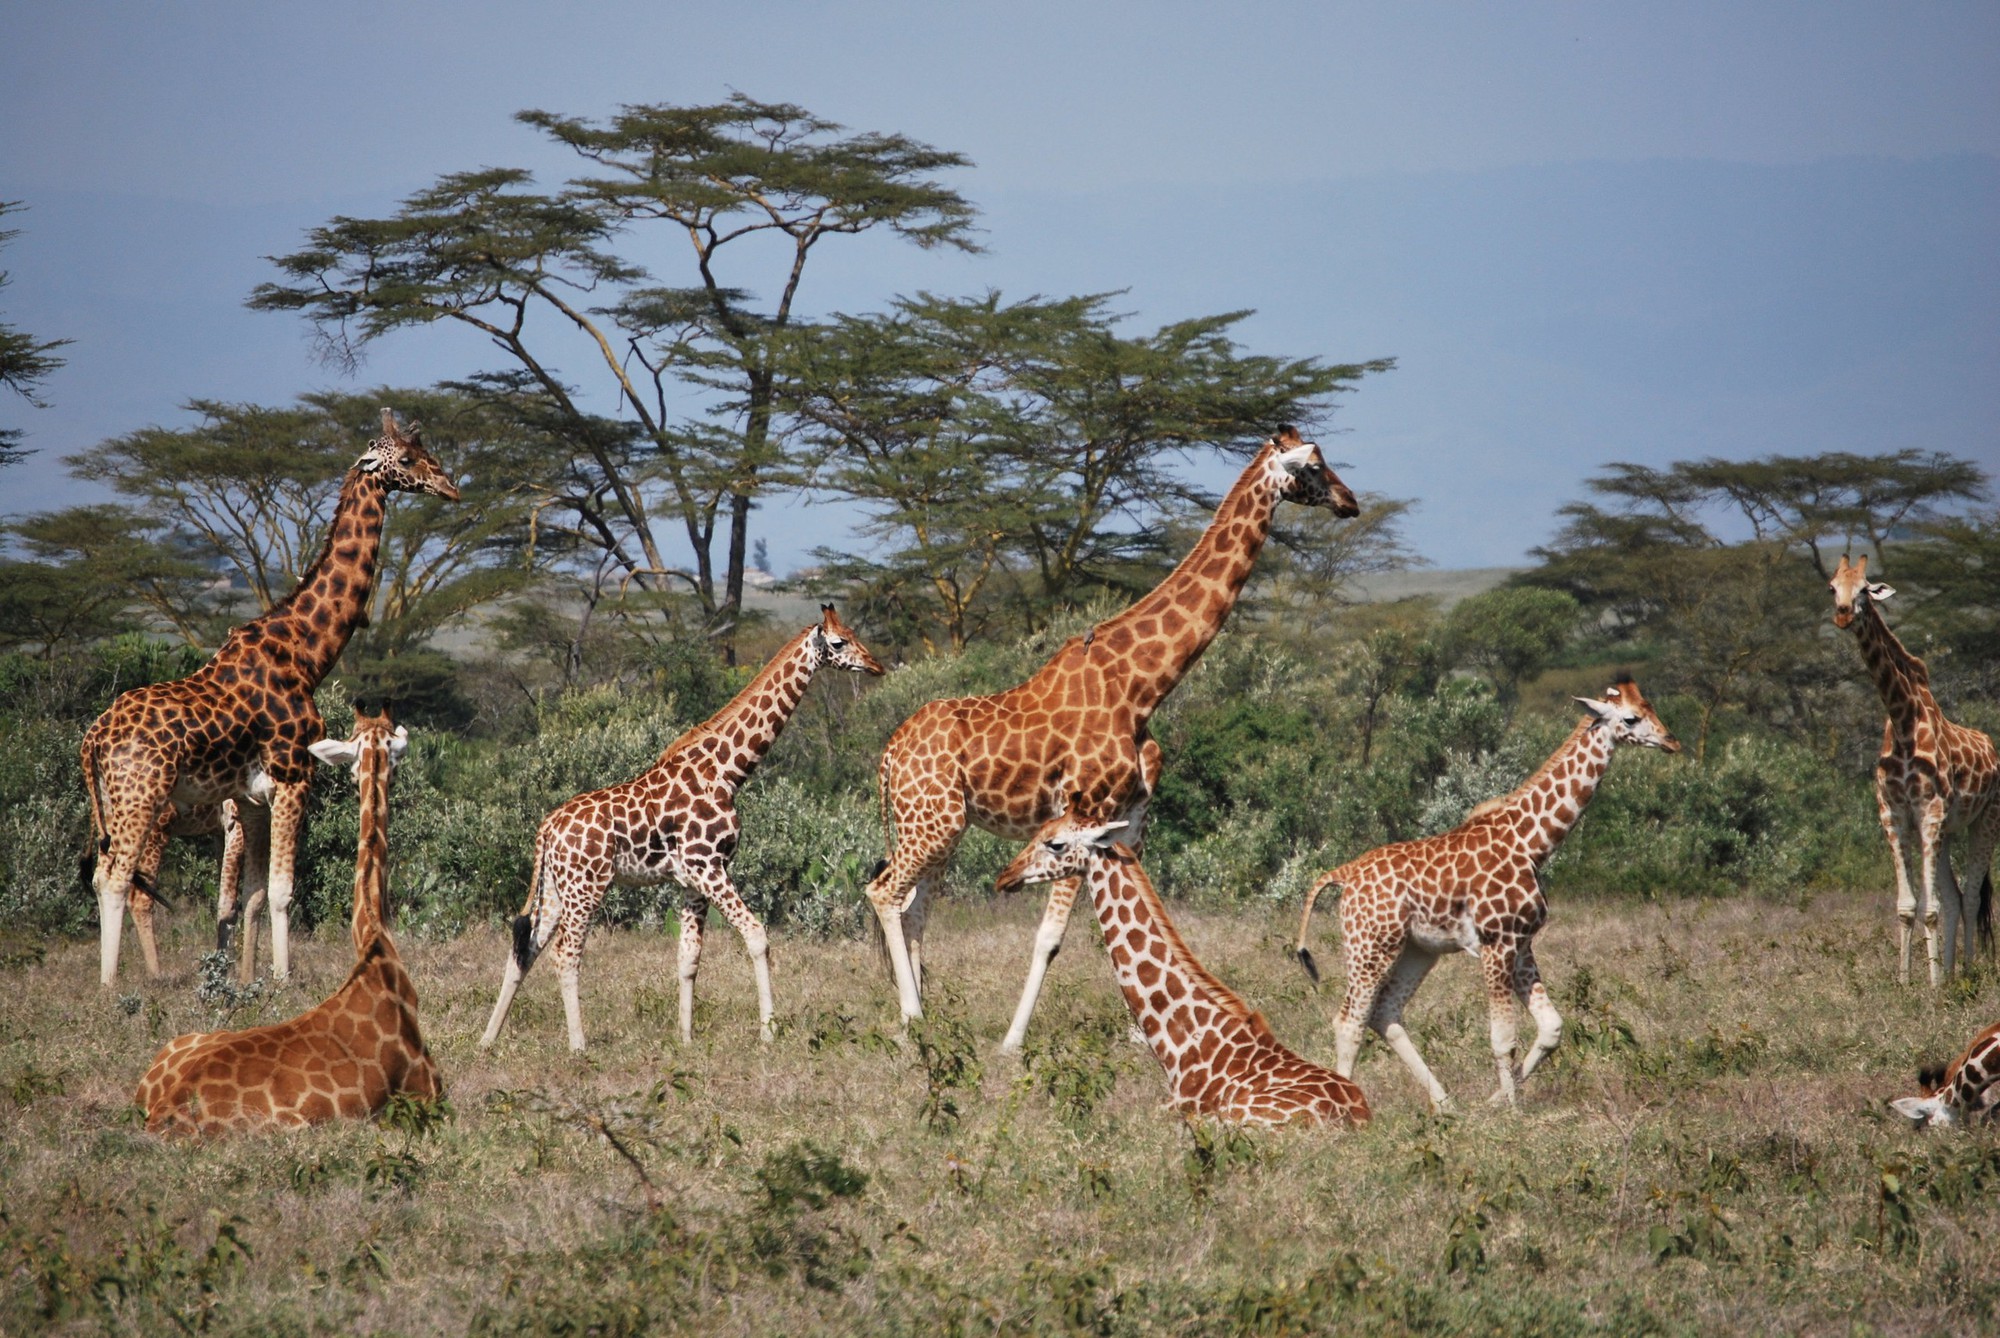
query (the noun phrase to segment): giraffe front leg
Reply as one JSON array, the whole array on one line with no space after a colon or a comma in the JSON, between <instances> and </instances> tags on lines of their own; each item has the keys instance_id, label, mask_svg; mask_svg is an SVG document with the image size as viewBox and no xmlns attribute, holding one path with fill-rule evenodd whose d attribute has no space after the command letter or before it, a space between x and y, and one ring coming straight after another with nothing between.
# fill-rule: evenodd
<instances>
[{"instance_id":1,"label":"giraffe front leg","mask_svg":"<svg viewBox=\"0 0 2000 1338\"><path fill-rule=\"evenodd\" d=\"M289 910L294 894L294 869L298 837L308 782L276 782L271 799L269 897L272 925L272 969L275 980L284 981L289 977Z\"/></svg>"},{"instance_id":2,"label":"giraffe front leg","mask_svg":"<svg viewBox=\"0 0 2000 1338\"><path fill-rule=\"evenodd\" d=\"M1559 1046L1563 1032L1563 1019L1554 1006L1540 977L1532 946L1532 939L1523 942L1517 955L1513 980L1515 996L1529 1012L1537 1027L1536 1039L1521 1067L1520 1078L1524 1082L1550 1053Z\"/></svg>"},{"instance_id":3,"label":"giraffe front leg","mask_svg":"<svg viewBox=\"0 0 2000 1338\"><path fill-rule=\"evenodd\" d=\"M106 855L100 858L93 875L100 915L100 985L108 989L115 983L124 923L131 891L131 861Z\"/></svg>"},{"instance_id":4,"label":"giraffe front leg","mask_svg":"<svg viewBox=\"0 0 2000 1338\"><path fill-rule=\"evenodd\" d=\"M769 1043L774 1033L774 1009L768 958L768 935L760 920L747 906L730 877L722 856L719 852L705 861L693 860L684 863L683 881L689 891L715 906L738 932L750 957L758 994L760 1039ZM682 1012L683 1041L690 1039L692 975L684 978L683 997L688 1000L688 1009Z\"/></svg>"},{"instance_id":5,"label":"giraffe front leg","mask_svg":"<svg viewBox=\"0 0 2000 1338\"><path fill-rule=\"evenodd\" d=\"M1917 850L1916 834L1905 822L1902 809L1877 778L1878 818L1891 853L1896 879L1896 915L1898 923L1899 981L1906 986L1910 981L1911 941L1917 910L1917 900L1909 865Z\"/></svg>"},{"instance_id":6,"label":"giraffe front leg","mask_svg":"<svg viewBox=\"0 0 2000 1338\"><path fill-rule=\"evenodd\" d=\"M1025 1031L1036 1005L1048 966L1060 950L1081 879L1071 876L1053 884L1035 938L1026 982L1011 1023L1000 1047L1001 1054L1018 1054L1024 1041Z\"/></svg>"},{"instance_id":7,"label":"giraffe front leg","mask_svg":"<svg viewBox=\"0 0 2000 1338\"><path fill-rule=\"evenodd\" d=\"M1491 1045L1499 1078L1499 1088L1491 1099L1492 1104L1515 1105L1518 1070L1516 1058L1516 1022L1512 984L1515 972L1516 945L1512 939L1498 938L1481 946L1480 959L1488 995Z\"/></svg>"},{"instance_id":8,"label":"giraffe front leg","mask_svg":"<svg viewBox=\"0 0 2000 1338\"><path fill-rule=\"evenodd\" d=\"M1949 972L1952 959L1951 945L1944 937L1944 927L1956 928L1956 888L1950 887L1950 909L1945 904L1950 872L1944 837L1945 802L1941 799L1932 799L1926 803L1919 821L1919 837L1921 844L1921 880L1918 892L1918 913L1925 928L1930 984L1937 988Z\"/></svg>"},{"instance_id":9,"label":"giraffe front leg","mask_svg":"<svg viewBox=\"0 0 2000 1338\"><path fill-rule=\"evenodd\" d=\"M239 981L247 985L257 977L256 958L261 915L268 896L270 810L263 804L242 803L238 813L242 834L242 877L238 915L240 946Z\"/></svg>"},{"instance_id":10,"label":"giraffe front leg","mask_svg":"<svg viewBox=\"0 0 2000 1338\"><path fill-rule=\"evenodd\" d=\"M688 896L679 909L679 939L677 949L678 1009L679 1038L683 1044L691 1043L695 983L700 961L708 903L704 897Z\"/></svg>"}]
</instances>

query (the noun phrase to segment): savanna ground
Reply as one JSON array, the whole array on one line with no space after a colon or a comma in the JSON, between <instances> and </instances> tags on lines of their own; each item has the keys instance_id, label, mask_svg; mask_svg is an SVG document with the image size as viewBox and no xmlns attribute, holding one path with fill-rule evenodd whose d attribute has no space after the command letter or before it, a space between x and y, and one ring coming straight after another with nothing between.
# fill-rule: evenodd
<instances>
[{"instance_id":1,"label":"savanna ground","mask_svg":"<svg viewBox=\"0 0 2000 1338\"><path fill-rule=\"evenodd\" d=\"M567 1053L554 972L534 972L497 1047L476 1050L506 950L497 927L405 943L450 1107L393 1109L383 1121L196 1146L145 1136L127 1102L152 1053L169 1036L216 1021L195 966L211 931L184 910L165 939L166 979L100 994L93 943L11 941L0 986L0 1331L211 1333L1059 1332L1969 1333L2000 1328L2000 1130L1916 1136L1884 1108L1922 1058L1944 1058L2000 1012L2000 983L1990 970L1940 993L1895 984L1889 900L1881 894L1668 902L1600 901L1561 885L1539 955L1569 1024L1565 1044L1514 1112L1492 1109L1485 1011L1469 961L1446 960L1411 1010L1414 1036L1465 1113L1435 1119L1395 1056L1371 1041L1358 1074L1378 1114L1365 1130L1243 1134L1186 1124L1165 1108L1157 1065L1126 1039L1126 1019L1087 919L1053 969L1023 1062L992 1053L1013 1006L1039 901L946 904L927 933L932 1017L899 1047L887 979L865 941L775 939L780 1037L760 1047L747 961L726 926L712 929L692 1048L673 1042L672 941L653 930L599 932L585 961L586 1057ZM1308 1057L1330 1059L1337 970L1317 995L1288 955L1294 908L1179 913L1192 946ZM328 927L302 945L292 986L236 1006L230 1025L277 1019L325 995L345 972L345 936ZM1317 922L1320 961L1337 963L1334 914Z\"/></svg>"}]
</instances>

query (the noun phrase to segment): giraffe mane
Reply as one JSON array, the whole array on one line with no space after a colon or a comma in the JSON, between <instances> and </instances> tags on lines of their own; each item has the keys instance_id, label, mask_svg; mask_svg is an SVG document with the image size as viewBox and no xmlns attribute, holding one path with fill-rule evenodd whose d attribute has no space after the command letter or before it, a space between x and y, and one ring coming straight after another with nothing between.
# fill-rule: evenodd
<instances>
[{"instance_id":1,"label":"giraffe mane","mask_svg":"<svg viewBox=\"0 0 2000 1338\"><path fill-rule=\"evenodd\" d=\"M1190 976L1209 1002L1233 1018L1247 1022L1259 1017L1239 995L1208 971L1181 937L1176 926L1168 915L1156 889L1142 867L1134 860L1128 862L1137 894L1154 920L1154 928L1165 940L1174 959Z\"/></svg>"},{"instance_id":2,"label":"giraffe mane","mask_svg":"<svg viewBox=\"0 0 2000 1338\"><path fill-rule=\"evenodd\" d=\"M1586 720L1578 724L1560 746L1549 755L1528 777L1506 793L1483 800L1472 808L1461 826L1489 815L1515 802L1546 777L1576 739L1590 727L1592 721Z\"/></svg>"}]
</instances>

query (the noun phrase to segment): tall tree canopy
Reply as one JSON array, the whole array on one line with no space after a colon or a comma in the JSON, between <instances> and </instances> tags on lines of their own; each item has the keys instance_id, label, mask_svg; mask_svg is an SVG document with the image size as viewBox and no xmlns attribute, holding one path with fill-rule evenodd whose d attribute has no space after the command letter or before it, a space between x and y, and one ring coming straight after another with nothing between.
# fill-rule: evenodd
<instances>
[{"instance_id":1,"label":"tall tree canopy","mask_svg":"<svg viewBox=\"0 0 2000 1338\"><path fill-rule=\"evenodd\" d=\"M1246 311L1176 322L1149 333L1125 334L1111 294L1006 302L990 293L968 300L920 294L879 315L839 318L795 342L779 400L818 465L809 477L816 486L862 504L869 550L821 551L827 579L852 587L884 614L902 640L960 648L1005 609L1030 625L1094 589L1127 595L1156 578L1159 561L1175 541L1167 524L1184 510L1209 511L1216 500L1190 487L1172 466L1191 455L1246 456L1281 422L1322 414L1331 395L1390 362L1337 365L1247 354L1230 337Z\"/></svg>"},{"instance_id":2,"label":"tall tree canopy","mask_svg":"<svg viewBox=\"0 0 2000 1338\"><path fill-rule=\"evenodd\" d=\"M528 171L501 167L447 174L385 219L336 218L312 231L305 248L275 260L285 279L256 288L251 307L305 312L334 357L351 360L371 341L395 329L449 319L481 331L506 355L511 389L534 388L566 426L603 502L593 536L623 576L646 587L668 582L693 594L705 620L733 648L730 630L741 608L750 513L757 496L788 481L771 415L805 266L824 239L881 230L918 246L972 250L973 207L938 177L968 160L899 135L852 133L795 105L763 103L736 93L720 105L628 105L601 124L540 110L516 117L575 153L587 166L554 194L538 189ZM686 278L664 282L619 251L668 243L685 245ZM599 393L617 405L611 422L587 412L561 364L575 356L594 369ZM679 522L689 548L686 562L669 562L652 532L655 518ZM743 284L759 264L769 283L761 299ZM725 518L721 562L713 550Z\"/></svg>"},{"instance_id":3,"label":"tall tree canopy","mask_svg":"<svg viewBox=\"0 0 2000 1338\"><path fill-rule=\"evenodd\" d=\"M54 351L73 342L67 339L42 340L4 322L0 322L0 384L31 404L41 407L43 402L39 397L40 382L65 362ZM0 428L0 464L9 463L23 454L19 446L22 436L20 429ZM23 207L21 202L0 201L0 217L19 211ZM20 233L18 229L0 229L0 248ZM0 289L5 289L11 276L0 270Z\"/></svg>"}]
</instances>

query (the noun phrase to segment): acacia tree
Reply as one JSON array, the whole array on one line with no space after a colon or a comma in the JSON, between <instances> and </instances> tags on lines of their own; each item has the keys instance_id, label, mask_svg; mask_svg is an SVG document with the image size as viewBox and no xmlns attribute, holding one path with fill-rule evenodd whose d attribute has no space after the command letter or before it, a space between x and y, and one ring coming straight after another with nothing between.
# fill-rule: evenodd
<instances>
[{"instance_id":1,"label":"acacia tree","mask_svg":"<svg viewBox=\"0 0 2000 1338\"><path fill-rule=\"evenodd\" d=\"M537 190L525 170L491 169L447 175L386 219L337 218L312 232L306 248L275 260L287 278L254 291L252 308L305 312L334 356L351 361L368 342L392 330L447 318L483 332L562 417L602 489L617 540L604 548L626 577L648 588L672 581L691 594L733 658L731 628L741 607L750 512L759 494L787 484L771 416L806 263L825 238L883 230L919 246L971 249L972 206L936 176L968 160L899 135L854 134L795 105L761 103L739 94L711 106L629 105L601 124L538 110L517 115L590 165L554 195ZM584 408L558 361L574 353L597 368L617 414L650 449L637 469ZM691 283L662 283L611 248L647 222L688 246ZM687 564L668 563L651 530L658 512L678 520L690 550ZM762 300L724 274L726 262L745 270L768 260L774 291ZM726 540L718 582L717 525L726 518Z\"/></svg>"},{"instance_id":2,"label":"acacia tree","mask_svg":"<svg viewBox=\"0 0 2000 1338\"><path fill-rule=\"evenodd\" d=\"M537 566L528 545L530 513L559 489L562 452L489 399L451 390L380 389L362 394L312 394L285 408L198 401L187 406L202 418L189 429L148 428L113 439L70 458L74 475L104 484L127 502L61 510L14 523L12 532L39 555L173 628L187 644L206 650L233 624L266 611L294 588L326 536L340 482L382 404L392 404L425 429L427 442L463 482L460 501L407 497L392 509L384 531L373 608L344 658L345 672L379 687L405 676L397 666L451 619L525 586Z\"/></svg>"},{"instance_id":3,"label":"acacia tree","mask_svg":"<svg viewBox=\"0 0 2000 1338\"><path fill-rule=\"evenodd\" d=\"M39 396L40 382L63 364L64 359L56 356L54 351L74 341L66 339L42 340L0 321L0 384L36 407L45 407ZM10 463L25 454L18 446L22 435L19 429L0 428L0 464ZM0 201L0 218L22 209L21 202ZM0 229L0 248L17 235L19 229ZM9 283L9 274L0 270L0 290Z\"/></svg>"},{"instance_id":4,"label":"acacia tree","mask_svg":"<svg viewBox=\"0 0 2000 1338\"><path fill-rule=\"evenodd\" d=\"M811 482L864 506L873 553L820 552L827 579L855 585L927 646L961 647L1010 606L1030 627L1096 589L1127 595L1156 578L1161 557L1179 537L1172 521L1216 502L1187 484L1173 465L1189 455L1248 455L1278 423L1322 413L1327 397L1389 362L1337 365L1244 354L1229 337L1244 311L1180 322L1148 334L1125 335L1108 295L1006 302L991 292L974 299L902 298L883 315L840 318L819 329L793 359L781 403L819 463Z\"/></svg>"}]
</instances>

